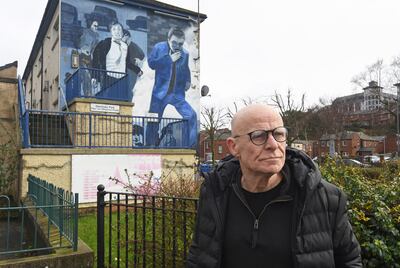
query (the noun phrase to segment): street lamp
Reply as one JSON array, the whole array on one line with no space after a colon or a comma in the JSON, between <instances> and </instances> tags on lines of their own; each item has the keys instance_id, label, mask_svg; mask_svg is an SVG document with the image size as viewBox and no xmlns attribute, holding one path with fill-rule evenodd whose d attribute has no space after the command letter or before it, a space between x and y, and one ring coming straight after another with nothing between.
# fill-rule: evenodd
<instances>
[{"instance_id":1,"label":"street lamp","mask_svg":"<svg viewBox=\"0 0 400 268\"><path fill-rule=\"evenodd\" d=\"M400 83L397 83L393 85L396 86L397 90L396 105L396 138L397 152L397 156L399 156L399 146L400 148L399 140L399 99L400 87Z\"/></svg>"}]
</instances>

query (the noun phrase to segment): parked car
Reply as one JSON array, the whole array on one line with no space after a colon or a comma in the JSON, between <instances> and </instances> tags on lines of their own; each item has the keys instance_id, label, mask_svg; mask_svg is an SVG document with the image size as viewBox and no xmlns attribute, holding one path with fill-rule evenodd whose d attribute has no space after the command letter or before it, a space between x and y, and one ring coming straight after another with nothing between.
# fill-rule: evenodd
<instances>
[{"instance_id":1,"label":"parked car","mask_svg":"<svg viewBox=\"0 0 400 268\"><path fill-rule=\"evenodd\" d=\"M363 163L355 159L354 159L344 158L346 159L342 159L341 161L344 165L348 166L365 167L370 167L370 165L368 164Z\"/></svg>"},{"instance_id":2,"label":"parked car","mask_svg":"<svg viewBox=\"0 0 400 268\"><path fill-rule=\"evenodd\" d=\"M202 172L208 172L212 171L213 167L217 164L219 160L215 160L214 164L213 166L212 160L208 160L200 164L199 169Z\"/></svg>"},{"instance_id":3,"label":"parked car","mask_svg":"<svg viewBox=\"0 0 400 268\"><path fill-rule=\"evenodd\" d=\"M363 159L364 163L379 164L380 162L380 157L376 155L367 155L366 157L365 155Z\"/></svg>"},{"instance_id":4,"label":"parked car","mask_svg":"<svg viewBox=\"0 0 400 268\"><path fill-rule=\"evenodd\" d=\"M95 20L97 21L99 26L98 30L105 31L109 31L109 26L113 23L118 21L116 11L110 8L103 6L96 5L94 8L93 12L92 12L88 14L84 14L86 21L91 21Z\"/></svg>"}]
</instances>

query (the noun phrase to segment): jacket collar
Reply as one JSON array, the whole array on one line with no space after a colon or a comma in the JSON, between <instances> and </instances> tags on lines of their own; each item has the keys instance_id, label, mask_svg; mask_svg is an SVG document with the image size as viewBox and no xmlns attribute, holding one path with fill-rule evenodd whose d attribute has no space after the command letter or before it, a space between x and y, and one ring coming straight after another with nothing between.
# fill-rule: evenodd
<instances>
[{"instance_id":1,"label":"jacket collar","mask_svg":"<svg viewBox=\"0 0 400 268\"><path fill-rule=\"evenodd\" d=\"M287 165L291 175L291 179L301 188L305 188L307 193L313 191L321 181L321 175L315 163L311 159L310 157L301 151L291 148L286 148L286 158L285 165ZM238 172L239 172L240 166L239 160L231 155L221 160L210 174L205 174L206 181L211 185L215 193L220 191L223 192L231 185Z\"/></svg>"}]
</instances>

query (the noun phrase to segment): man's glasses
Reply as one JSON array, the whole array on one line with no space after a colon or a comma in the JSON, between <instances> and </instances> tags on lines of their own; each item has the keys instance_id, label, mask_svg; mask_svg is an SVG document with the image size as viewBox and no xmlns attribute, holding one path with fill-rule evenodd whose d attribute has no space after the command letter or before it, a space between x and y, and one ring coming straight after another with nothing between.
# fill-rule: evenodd
<instances>
[{"instance_id":1,"label":"man's glasses","mask_svg":"<svg viewBox=\"0 0 400 268\"><path fill-rule=\"evenodd\" d=\"M268 139L269 133L271 133L274 139L278 142L285 142L287 138L288 132L288 130L284 127L277 127L277 128L270 130L256 130L246 134L233 136L235 137L232 138L237 138L241 136L247 135L249 136L252 143L256 145L261 145L265 144Z\"/></svg>"}]
</instances>

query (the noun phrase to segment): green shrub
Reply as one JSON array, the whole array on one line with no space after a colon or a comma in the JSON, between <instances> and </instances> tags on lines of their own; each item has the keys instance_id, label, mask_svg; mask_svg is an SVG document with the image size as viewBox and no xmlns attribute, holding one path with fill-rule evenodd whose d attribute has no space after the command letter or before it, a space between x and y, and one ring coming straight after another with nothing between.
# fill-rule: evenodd
<instances>
[{"instance_id":1,"label":"green shrub","mask_svg":"<svg viewBox=\"0 0 400 268\"><path fill-rule=\"evenodd\" d=\"M348 201L349 217L356 235L360 243L362 250L363 263L364 267L400 267L400 182L399 175L400 169L398 163L393 163L385 164L381 167L367 168L369 169L355 167L337 166L333 160L327 160L321 167L321 174L328 180L344 190L348 197Z\"/></svg>"},{"instance_id":2,"label":"green shrub","mask_svg":"<svg viewBox=\"0 0 400 268\"><path fill-rule=\"evenodd\" d=\"M18 177L19 163L19 158L18 149L14 142L10 141L4 144L0 144L0 194L7 194L5 195L11 194L11 187L14 181L16 181Z\"/></svg>"},{"instance_id":3,"label":"green shrub","mask_svg":"<svg viewBox=\"0 0 400 268\"><path fill-rule=\"evenodd\" d=\"M379 179L382 175L382 173L384 169L383 167L375 166L374 167L366 168L362 169L363 174L366 178L373 179Z\"/></svg>"}]
</instances>

